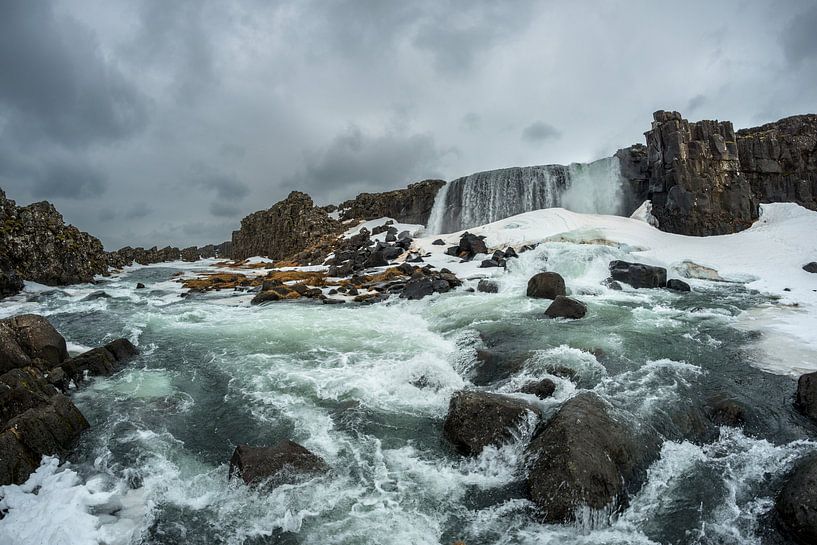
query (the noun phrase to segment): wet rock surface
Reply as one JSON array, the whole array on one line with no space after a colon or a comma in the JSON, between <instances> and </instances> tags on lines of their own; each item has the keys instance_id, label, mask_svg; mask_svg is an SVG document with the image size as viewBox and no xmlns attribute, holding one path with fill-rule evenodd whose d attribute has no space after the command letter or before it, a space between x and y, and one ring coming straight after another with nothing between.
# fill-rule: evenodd
<instances>
[{"instance_id":1,"label":"wet rock surface","mask_svg":"<svg viewBox=\"0 0 817 545\"><path fill-rule=\"evenodd\" d=\"M791 473L776 500L775 508L780 520L787 531L791 533L798 543L805 545L817 543L817 456L812 455L799 462Z\"/></svg>"},{"instance_id":2,"label":"wet rock surface","mask_svg":"<svg viewBox=\"0 0 817 545\"><path fill-rule=\"evenodd\" d=\"M582 393L565 402L527 449L533 462L527 480L530 496L538 508L541 519L547 522L567 522L573 520L575 509L583 505L598 510L626 504L628 487L645 466L645 446L627 426L612 417L605 402L593 393Z\"/></svg>"},{"instance_id":3,"label":"wet rock surface","mask_svg":"<svg viewBox=\"0 0 817 545\"><path fill-rule=\"evenodd\" d=\"M556 318L579 319L584 317L587 312L587 308L585 304L575 299L566 296L558 295L545 311L545 316L549 318Z\"/></svg>"},{"instance_id":4,"label":"wet rock surface","mask_svg":"<svg viewBox=\"0 0 817 545\"><path fill-rule=\"evenodd\" d=\"M635 288L655 288L666 287L667 283L667 272L665 268L661 267L652 266L640 263L635 263L619 260L610 262L609 267L611 278L616 281L625 283Z\"/></svg>"},{"instance_id":5,"label":"wet rock surface","mask_svg":"<svg viewBox=\"0 0 817 545\"><path fill-rule=\"evenodd\" d=\"M795 398L795 408L800 412L808 417L817 423L817 372L802 374L798 380Z\"/></svg>"},{"instance_id":6,"label":"wet rock surface","mask_svg":"<svg viewBox=\"0 0 817 545\"><path fill-rule=\"evenodd\" d=\"M341 220L356 219L370 220L384 217L390 217L402 223L426 225L433 206L436 195L445 182L441 180L424 180L410 185L404 189L378 193L361 193L356 198L341 203L338 208L341 212Z\"/></svg>"},{"instance_id":7,"label":"wet rock surface","mask_svg":"<svg viewBox=\"0 0 817 545\"><path fill-rule=\"evenodd\" d=\"M272 447L256 447L245 445L239 445L235 450L230 460L229 478L237 477L242 479L246 484L251 485L267 484L273 486L295 481L301 476L324 472L329 469L324 460L301 445L292 441L285 440Z\"/></svg>"},{"instance_id":8,"label":"wet rock surface","mask_svg":"<svg viewBox=\"0 0 817 545\"><path fill-rule=\"evenodd\" d=\"M557 296L566 296L566 287L563 277L557 273L553 272L543 272L535 275L529 279L527 286L526 296L535 298L556 299Z\"/></svg>"},{"instance_id":9,"label":"wet rock surface","mask_svg":"<svg viewBox=\"0 0 817 545\"><path fill-rule=\"evenodd\" d=\"M443 428L445 437L452 443L458 452L467 455L478 455L487 445L498 445L513 438L530 414L539 415L538 409L524 402L504 395L476 391L461 391L453 394Z\"/></svg>"}]
</instances>

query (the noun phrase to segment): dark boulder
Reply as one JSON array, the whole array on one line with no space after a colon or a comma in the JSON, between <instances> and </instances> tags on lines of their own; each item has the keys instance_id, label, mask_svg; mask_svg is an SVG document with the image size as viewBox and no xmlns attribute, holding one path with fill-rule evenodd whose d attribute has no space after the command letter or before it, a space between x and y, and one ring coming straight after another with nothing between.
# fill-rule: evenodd
<instances>
[{"instance_id":1,"label":"dark boulder","mask_svg":"<svg viewBox=\"0 0 817 545\"><path fill-rule=\"evenodd\" d=\"M138 349L127 339L121 338L113 341L104 346L92 349L66 361L60 366L67 378L77 383L81 382L86 376L107 376L117 371L118 365L139 354Z\"/></svg>"},{"instance_id":2,"label":"dark boulder","mask_svg":"<svg viewBox=\"0 0 817 545\"><path fill-rule=\"evenodd\" d=\"M515 251L513 247L509 247L505 250L504 254L504 258L508 259L513 258L517 258L518 256L517 252Z\"/></svg>"},{"instance_id":3,"label":"dark boulder","mask_svg":"<svg viewBox=\"0 0 817 545\"><path fill-rule=\"evenodd\" d=\"M390 246L392 247L387 247L382 250L382 255L385 260L390 261L395 259L400 256L404 252L403 248L395 246Z\"/></svg>"},{"instance_id":4,"label":"dark boulder","mask_svg":"<svg viewBox=\"0 0 817 545\"><path fill-rule=\"evenodd\" d=\"M733 399L726 397L719 396L709 400L705 410L708 419L717 426L725 426L738 427L743 425L748 418L747 409L743 404Z\"/></svg>"},{"instance_id":5,"label":"dark boulder","mask_svg":"<svg viewBox=\"0 0 817 545\"><path fill-rule=\"evenodd\" d=\"M644 264L617 260L610 262L609 267L610 272L613 279L627 284L635 288L653 288L666 287L667 283L667 272L665 268L652 266Z\"/></svg>"},{"instance_id":6,"label":"dark boulder","mask_svg":"<svg viewBox=\"0 0 817 545\"><path fill-rule=\"evenodd\" d=\"M817 423L817 371L799 376L795 399L795 406L797 410Z\"/></svg>"},{"instance_id":7,"label":"dark boulder","mask_svg":"<svg viewBox=\"0 0 817 545\"><path fill-rule=\"evenodd\" d=\"M33 360L41 360L48 368L62 363L68 356L65 339L60 335L47 319L41 316L32 314L25 314L16 316L0 321L12 330L17 343L24 353Z\"/></svg>"},{"instance_id":8,"label":"dark boulder","mask_svg":"<svg viewBox=\"0 0 817 545\"><path fill-rule=\"evenodd\" d=\"M388 261L383 250L377 251L371 253L365 262L365 268L370 268L384 266L388 266Z\"/></svg>"},{"instance_id":9,"label":"dark boulder","mask_svg":"<svg viewBox=\"0 0 817 545\"><path fill-rule=\"evenodd\" d=\"M529 383L523 386L519 391L522 393L531 394L541 399L545 399L551 397L555 391L556 387L555 383L551 380L546 378L539 381Z\"/></svg>"},{"instance_id":10,"label":"dark boulder","mask_svg":"<svg viewBox=\"0 0 817 545\"><path fill-rule=\"evenodd\" d=\"M812 455L799 462L787 480L776 500L776 511L785 528L789 531L798 542L807 545L817 543L817 456Z\"/></svg>"},{"instance_id":11,"label":"dark boulder","mask_svg":"<svg viewBox=\"0 0 817 545\"><path fill-rule=\"evenodd\" d=\"M89 427L87 420L72 402L62 394L55 394L47 403L31 409L12 419L6 425L6 429L13 429L21 440L29 449L42 455L66 455L78 438L81 432Z\"/></svg>"},{"instance_id":12,"label":"dark boulder","mask_svg":"<svg viewBox=\"0 0 817 545\"><path fill-rule=\"evenodd\" d=\"M477 291L484 293L498 293L498 287L497 283L492 281L482 279L484 280L480 280L477 286Z\"/></svg>"},{"instance_id":13,"label":"dark boulder","mask_svg":"<svg viewBox=\"0 0 817 545\"><path fill-rule=\"evenodd\" d=\"M33 451L24 444L13 430L0 431L0 485L23 484L40 465L41 455Z\"/></svg>"},{"instance_id":14,"label":"dark boulder","mask_svg":"<svg viewBox=\"0 0 817 545\"><path fill-rule=\"evenodd\" d=\"M437 245L441 246L445 245L445 242L441 239L437 239L432 242L432 245Z\"/></svg>"},{"instance_id":15,"label":"dark boulder","mask_svg":"<svg viewBox=\"0 0 817 545\"><path fill-rule=\"evenodd\" d=\"M123 338L119 338L105 345L105 347L114 357L117 362L122 362L132 357L139 355L139 351L137 347L132 344L128 339Z\"/></svg>"},{"instance_id":16,"label":"dark boulder","mask_svg":"<svg viewBox=\"0 0 817 545\"><path fill-rule=\"evenodd\" d=\"M412 300L417 300L435 293L445 293L456 287L460 286L461 282L456 276L446 269L436 272L424 269L417 269L401 291L400 298Z\"/></svg>"},{"instance_id":17,"label":"dark boulder","mask_svg":"<svg viewBox=\"0 0 817 545\"><path fill-rule=\"evenodd\" d=\"M300 475L326 472L328 468L324 460L299 444L289 440L285 440L272 447L254 447L246 445L239 445L231 456L228 478L241 477L247 485L257 485L265 482L275 486L296 480Z\"/></svg>"},{"instance_id":18,"label":"dark boulder","mask_svg":"<svg viewBox=\"0 0 817 545\"><path fill-rule=\"evenodd\" d=\"M453 256L457 256L459 253L459 246L450 246L445 250L446 255Z\"/></svg>"},{"instance_id":19,"label":"dark boulder","mask_svg":"<svg viewBox=\"0 0 817 545\"><path fill-rule=\"evenodd\" d=\"M817 262L810 262L802 267L804 271L811 273L817 273Z\"/></svg>"},{"instance_id":20,"label":"dark boulder","mask_svg":"<svg viewBox=\"0 0 817 545\"><path fill-rule=\"evenodd\" d=\"M506 396L478 391L461 391L455 393L450 401L448 413L443 428L445 437L454 445L458 452L467 455L478 455L487 445L496 445L512 439L530 413L538 414L538 410L523 401Z\"/></svg>"},{"instance_id":21,"label":"dark boulder","mask_svg":"<svg viewBox=\"0 0 817 545\"><path fill-rule=\"evenodd\" d=\"M480 268L496 268L505 266L505 260L503 259L499 261L492 259L483 260L480 264Z\"/></svg>"},{"instance_id":22,"label":"dark boulder","mask_svg":"<svg viewBox=\"0 0 817 545\"><path fill-rule=\"evenodd\" d=\"M613 505L614 510L626 504L628 487L639 475L647 461L645 446L627 426L611 416L607 404L593 393L581 393L564 403L529 446L528 451L533 462L527 480L530 497L538 508L540 517L546 522L557 523L573 521L576 508L584 506L599 510Z\"/></svg>"},{"instance_id":23,"label":"dark boulder","mask_svg":"<svg viewBox=\"0 0 817 545\"><path fill-rule=\"evenodd\" d=\"M550 318L558 318L579 319L585 316L587 311L586 305L580 301L564 296L558 295L545 311L545 315Z\"/></svg>"},{"instance_id":24,"label":"dark boulder","mask_svg":"<svg viewBox=\"0 0 817 545\"><path fill-rule=\"evenodd\" d=\"M554 299L558 296L562 296L566 295L566 289L563 277L557 273L553 272L543 272L535 275L529 279L526 292L528 297L539 298Z\"/></svg>"},{"instance_id":25,"label":"dark boulder","mask_svg":"<svg viewBox=\"0 0 817 545\"><path fill-rule=\"evenodd\" d=\"M487 254L488 250L484 241L484 237L465 232L461 237L459 245L459 255L470 259L479 254Z\"/></svg>"},{"instance_id":26,"label":"dark boulder","mask_svg":"<svg viewBox=\"0 0 817 545\"><path fill-rule=\"evenodd\" d=\"M24 286L23 280L19 276L14 268L9 265L7 266L0 260L0 299L16 294L23 290Z\"/></svg>"},{"instance_id":27,"label":"dark boulder","mask_svg":"<svg viewBox=\"0 0 817 545\"><path fill-rule=\"evenodd\" d=\"M603 281L602 280L602 284L608 288L615 291L620 291L623 289L620 283L615 280L611 277L609 277Z\"/></svg>"},{"instance_id":28,"label":"dark boulder","mask_svg":"<svg viewBox=\"0 0 817 545\"><path fill-rule=\"evenodd\" d=\"M669 279L666 284L666 287L669 289L682 292L690 292L691 290L690 286L685 282L681 280L677 279Z\"/></svg>"},{"instance_id":29,"label":"dark boulder","mask_svg":"<svg viewBox=\"0 0 817 545\"><path fill-rule=\"evenodd\" d=\"M136 285L136 289L145 289L146 287L144 283L138 282Z\"/></svg>"}]
</instances>

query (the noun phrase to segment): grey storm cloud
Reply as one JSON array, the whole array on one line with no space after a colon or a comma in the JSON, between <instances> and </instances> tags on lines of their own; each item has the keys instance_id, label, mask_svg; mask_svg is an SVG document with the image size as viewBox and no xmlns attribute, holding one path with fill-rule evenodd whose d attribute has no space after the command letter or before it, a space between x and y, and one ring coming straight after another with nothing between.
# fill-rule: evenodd
<instances>
[{"instance_id":1,"label":"grey storm cloud","mask_svg":"<svg viewBox=\"0 0 817 545\"><path fill-rule=\"evenodd\" d=\"M227 240L244 214L268 207L294 189L308 191L317 203L340 202L362 191L389 190L426 177L456 178L476 171L518 165L590 161L642 139L655 109L675 109L692 118L726 118L740 128L814 110L817 99L817 7L812 0L692 1L669 7L659 2L432 0L405 2L374 0L281 0L276 2L195 0L40 0L0 2L0 187L21 204L45 198L53 202L67 220L101 238L106 247L203 244ZM654 47L679 42L685 47Z\"/></svg>"},{"instance_id":2,"label":"grey storm cloud","mask_svg":"<svg viewBox=\"0 0 817 545\"><path fill-rule=\"evenodd\" d=\"M522 134L523 139L530 142L540 142L559 138L561 136L561 132L553 126L542 121L536 121L523 129Z\"/></svg>"},{"instance_id":3,"label":"grey storm cloud","mask_svg":"<svg viewBox=\"0 0 817 545\"><path fill-rule=\"evenodd\" d=\"M782 40L785 56L790 62L795 64L807 61L812 61L817 59L817 4L813 4L794 17L782 33Z\"/></svg>"},{"instance_id":4,"label":"grey storm cloud","mask_svg":"<svg viewBox=\"0 0 817 545\"><path fill-rule=\"evenodd\" d=\"M305 169L288 180L291 187L310 190L319 189L328 197L336 200L357 192L400 186L419 179L430 178L437 175L437 167L445 155L453 151L440 149L432 136L425 134L397 134L391 133L372 135L364 132L360 127L351 126L341 134L337 135L326 149L309 155Z\"/></svg>"}]
</instances>

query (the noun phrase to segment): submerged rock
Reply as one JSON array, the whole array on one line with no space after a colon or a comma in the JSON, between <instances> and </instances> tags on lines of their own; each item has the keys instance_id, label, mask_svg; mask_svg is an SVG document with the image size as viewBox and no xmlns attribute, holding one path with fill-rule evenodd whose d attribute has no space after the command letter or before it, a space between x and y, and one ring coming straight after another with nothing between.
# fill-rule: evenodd
<instances>
[{"instance_id":1,"label":"submerged rock","mask_svg":"<svg viewBox=\"0 0 817 545\"><path fill-rule=\"evenodd\" d=\"M562 296L566 295L566 289L563 277L557 273L553 272L543 272L535 275L528 280L526 296L535 298L556 299L557 296Z\"/></svg>"},{"instance_id":2,"label":"submerged rock","mask_svg":"<svg viewBox=\"0 0 817 545\"><path fill-rule=\"evenodd\" d=\"M272 447L254 447L246 445L239 445L235 450L230 460L228 479L239 476L247 485L257 485L265 482L277 486L297 479L299 475L327 472L328 467L324 460L301 445L292 441L285 440Z\"/></svg>"},{"instance_id":3,"label":"submerged rock","mask_svg":"<svg viewBox=\"0 0 817 545\"><path fill-rule=\"evenodd\" d=\"M497 283L492 281L482 279L484 280L480 280L477 286L477 291L484 293L498 293L498 287Z\"/></svg>"},{"instance_id":4,"label":"submerged rock","mask_svg":"<svg viewBox=\"0 0 817 545\"><path fill-rule=\"evenodd\" d=\"M620 260L610 261L609 268L612 278L617 281L625 283L635 288L653 288L666 287L667 283L667 272L665 268L638 263L633 263Z\"/></svg>"},{"instance_id":5,"label":"submerged rock","mask_svg":"<svg viewBox=\"0 0 817 545\"><path fill-rule=\"evenodd\" d=\"M519 391L522 393L531 394L541 399L545 399L551 397L555 391L557 385L551 380L546 378L541 380L524 385Z\"/></svg>"},{"instance_id":6,"label":"submerged rock","mask_svg":"<svg viewBox=\"0 0 817 545\"><path fill-rule=\"evenodd\" d=\"M797 410L817 423L817 371L799 376L795 399L795 406Z\"/></svg>"},{"instance_id":7,"label":"submerged rock","mask_svg":"<svg viewBox=\"0 0 817 545\"><path fill-rule=\"evenodd\" d=\"M443 429L445 437L454 445L458 452L467 455L478 455L487 445L497 445L513 438L530 414L539 414L538 409L520 400L502 395L478 391L461 391L455 393L451 399Z\"/></svg>"},{"instance_id":8,"label":"submerged rock","mask_svg":"<svg viewBox=\"0 0 817 545\"><path fill-rule=\"evenodd\" d=\"M586 315L587 309L585 304L575 299L561 295L558 295L545 311L545 315L550 318L557 318L580 319Z\"/></svg>"},{"instance_id":9,"label":"submerged rock","mask_svg":"<svg viewBox=\"0 0 817 545\"><path fill-rule=\"evenodd\" d=\"M136 285L136 289L145 289L146 287L144 283L138 282Z\"/></svg>"},{"instance_id":10,"label":"submerged rock","mask_svg":"<svg viewBox=\"0 0 817 545\"><path fill-rule=\"evenodd\" d=\"M666 284L666 288L677 291L686 292L690 292L691 290L690 286L685 282L681 280L677 279L669 279Z\"/></svg>"},{"instance_id":11,"label":"submerged rock","mask_svg":"<svg viewBox=\"0 0 817 545\"><path fill-rule=\"evenodd\" d=\"M528 475L527 483L531 498L538 507L540 517L546 522L559 523L573 520L576 508L586 506L596 510L622 507L627 501L627 489L645 464L644 446L628 427L611 416L607 404L593 393L581 393L564 403L556 415L552 417L543 430L527 448L533 462Z\"/></svg>"},{"instance_id":12,"label":"submerged rock","mask_svg":"<svg viewBox=\"0 0 817 545\"><path fill-rule=\"evenodd\" d=\"M788 478L782 490L776 500L776 511L785 528L792 534L798 542L804 545L817 543L817 456L812 455L799 462Z\"/></svg>"}]
</instances>

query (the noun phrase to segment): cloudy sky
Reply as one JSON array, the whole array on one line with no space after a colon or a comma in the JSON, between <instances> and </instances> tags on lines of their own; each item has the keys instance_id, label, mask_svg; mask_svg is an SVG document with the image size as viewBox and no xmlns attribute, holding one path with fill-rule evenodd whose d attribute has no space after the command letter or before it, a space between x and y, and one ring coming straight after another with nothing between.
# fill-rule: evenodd
<instances>
[{"instance_id":1,"label":"cloudy sky","mask_svg":"<svg viewBox=\"0 0 817 545\"><path fill-rule=\"evenodd\" d=\"M365 0L237 1L0 0L0 187L21 205L45 198L55 203L67 220L101 238L109 250L125 245L201 244L226 240L246 213L268 207L294 189L307 190L320 205L430 177L453 178L476 171L515 165L589 161L642 139L655 109L676 109L690 119L715 118L732 120L738 129L817 109L817 1L595 1Z\"/></svg>"}]
</instances>

